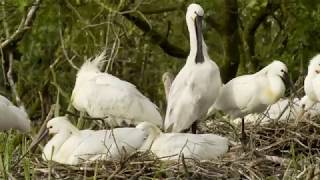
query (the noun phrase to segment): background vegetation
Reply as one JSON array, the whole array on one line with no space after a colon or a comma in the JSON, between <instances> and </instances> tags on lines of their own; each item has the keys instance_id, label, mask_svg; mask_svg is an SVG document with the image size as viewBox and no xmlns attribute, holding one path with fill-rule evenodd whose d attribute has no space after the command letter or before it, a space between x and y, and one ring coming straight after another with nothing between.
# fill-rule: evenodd
<instances>
[{"instance_id":1,"label":"background vegetation","mask_svg":"<svg viewBox=\"0 0 320 180\"><path fill-rule=\"evenodd\" d=\"M18 104L24 104L35 127L43 122L52 104L59 103L63 109L68 108L77 70L84 60L97 54L106 48L108 52L106 71L136 85L139 90L159 106L163 113L165 106L165 98L162 86L161 77L164 72L170 71L176 74L182 67L188 54L189 49L187 28L185 22L185 13L187 5L193 2L201 4L205 11L204 38L208 46L210 56L220 67L223 79L226 82L237 75L254 72L275 59L283 60L288 66L291 77L295 80L304 75L309 59L320 51L320 1L303 0L189 0L33 0L1 0L0 11L1 26L0 31L1 43L0 94L7 96ZM12 147L12 151L3 149L10 139L17 144L21 144L22 150L26 148L25 139L20 143L23 137L18 135L9 133L4 136L5 141L1 141L2 152L11 152L16 148ZM10 159L7 157L6 164L7 170Z\"/></svg>"}]
</instances>

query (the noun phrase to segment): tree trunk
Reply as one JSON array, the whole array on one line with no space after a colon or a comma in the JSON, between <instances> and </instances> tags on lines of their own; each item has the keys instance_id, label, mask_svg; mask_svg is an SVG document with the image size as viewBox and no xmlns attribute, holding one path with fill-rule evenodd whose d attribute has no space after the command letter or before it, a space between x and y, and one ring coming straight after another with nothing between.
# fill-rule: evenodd
<instances>
[{"instance_id":1,"label":"tree trunk","mask_svg":"<svg viewBox=\"0 0 320 180\"><path fill-rule=\"evenodd\" d=\"M225 12L224 10L225 16L224 14L225 20L223 25L224 33L224 47L225 55L222 68L221 71L222 79L224 83L236 76L240 60L239 47L240 39L238 25L238 7L237 0L225 0Z\"/></svg>"}]
</instances>

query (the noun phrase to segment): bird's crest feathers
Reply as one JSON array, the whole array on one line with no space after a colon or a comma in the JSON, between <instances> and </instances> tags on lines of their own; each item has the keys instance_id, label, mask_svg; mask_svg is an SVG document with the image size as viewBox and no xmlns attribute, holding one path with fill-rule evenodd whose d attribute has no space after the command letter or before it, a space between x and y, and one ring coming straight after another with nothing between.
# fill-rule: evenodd
<instances>
[{"instance_id":1,"label":"bird's crest feathers","mask_svg":"<svg viewBox=\"0 0 320 180\"><path fill-rule=\"evenodd\" d=\"M85 61L81 67L78 73L79 74L83 72L100 72L100 70L102 67L105 61L104 58L105 60L106 55L106 51L105 49L102 53L94 58L90 58Z\"/></svg>"}]
</instances>

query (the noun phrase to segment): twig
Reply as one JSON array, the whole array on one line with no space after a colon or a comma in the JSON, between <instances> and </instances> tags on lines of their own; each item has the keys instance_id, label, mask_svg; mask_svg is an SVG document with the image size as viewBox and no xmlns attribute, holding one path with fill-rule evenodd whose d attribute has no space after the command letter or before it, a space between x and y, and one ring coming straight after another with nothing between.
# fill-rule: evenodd
<instances>
[{"instance_id":1,"label":"twig","mask_svg":"<svg viewBox=\"0 0 320 180\"><path fill-rule=\"evenodd\" d=\"M64 45L63 35L62 34L62 30L60 26L59 30L59 34L61 45L62 50L65 57L68 62L71 66L73 68L77 70L79 70L79 67L78 67L74 64L72 60L73 60L75 56L74 56L70 59Z\"/></svg>"},{"instance_id":2,"label":"twig","mask_svg":"<svg viewBox=\"0 0 320 180\"><path fill-rule=\"evenodd\" d=\"M185 162L184 154L182 154L181 158L184 170L185 170L185 173L188 179L192 178L190 176L190 174L188 170L187 166Z\"/></svg>"},{"instance_id":3,"label":"twig","mask_svg":"<svg viewBox=\"0 0 320 180\"><path fill-rule=\"evenodd\" d=\"M22 19L20 24L18 28L11 36L1 43L0 48L1 49L5 49L8 45L17 43L17 42L21 40L25 33L29 30L30 30L33 24L34 18L35 20L37 10L38 10L42 0L36 0L32 3L32 7L29 10L26 17Z\"/></svg>"}]
</instances>

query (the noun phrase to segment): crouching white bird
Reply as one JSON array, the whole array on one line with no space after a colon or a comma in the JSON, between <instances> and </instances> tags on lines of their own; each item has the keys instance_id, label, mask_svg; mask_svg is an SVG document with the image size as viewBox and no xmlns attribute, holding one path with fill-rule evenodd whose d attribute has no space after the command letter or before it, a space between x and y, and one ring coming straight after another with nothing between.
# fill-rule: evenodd
<instances>
[{"instance_id":1,"label":"crouching white bird","mask_svg":"<svg viewBox=\"0 0 320 180\"><path fill-rule=\"evenodd\" d=\"M229 144L228 139L217 135L211 134L200 134L178 133L162 133L159 128L147 122L144 122L139 124L136 128L138 129L142 129L149 135L143 146L139 149L143 151L149 150L155 154L156 156L165 160L178 160L182 153L185 158L189 158L201 160L208 160L215 159L224 154L228 151Z\"/></svg>"},{"instance_id":2,"label":"crouching white bird","mask_svg":"<svg viewBox=\"0 0 320 180\"><path fill-rule=\"evenodd\" d=\"M24 133L30 131L31 127L31 123L26 112L25 111L22 107L20 108L16 106L15 106L5 97L0 95L0 130L2 131L12 129L16 129Z\"/></svg>"},{"instance_id":3,"label":"crouching white bird","mask_svg":"<svg viewBox=\"0 0 320 180\"><path fill-rule=\"evenodd\" d=\"M320 101L320 55L316 55L316 56L312 58L309 64L308 68L308 72L304 82L304 90L306 95L309 99L315 103Z\"/></svg>"},{"instance_id":4,"label":"crouching white bird","mask_svg":"<svg viewBox=\"0 0 320 180\"><path fill-rule=\"evenodd\" d=\"M73 165L85 162L97 160L118 160L126 155L129 155L139 149L142 145L147 137L147 134L143 130L134 128L116 128L112 130L100 130L96 131L92 130L79 130L69 122L66 117L56 117L47 122L48 133L54 135L50 141L44 147L42 156L44 160L52 160L59 163Z\"/></svg>"},{"instance_id":5,"label":"crouching white bird","mask_svg":"<svg viewBox=\"0 0 320 180\"><path fill-rule=\"evenodd\" d=\"M197 4L190 4L187 10L186 19L189 32L190 42L190 52L185 64L175 78L170 89L167 106L165 121L165 130L168 132L180 132L189 128L196 121L204 118L209 108L214 102L222 85L219 68L210 58L207 51L207 48L202 35L202 21L204 14L204 12L201 6Z\"/></svg>"},{"instance_id":6,"label":"crouching white bird","mask_svg":"<svg viewBox=\"0 0 320 180\"><path fill-rule=\"evenodd\" d=\"M228 114L233 118L242 118L242 139L245 143L246 137L244 130L244 121L243 117L248 114L253 113L260 113L266 110L269 105L273 104L279 100L283 96L285 92L285 82L288 82L288 72L287 68L285 64L279 61L273 61L273 62L258 72L254 74L240 76L233 79L223 86L215 103L215 108L224 112Z\"/></svg>"},{"instance_id":7,"label":"crouching white bird","mask_svg":"<svg viewBox=\"0 0 320 180\"><path fill-rule=\"evenodd\" d=\"M102 62L105 57L105 51L92 60L88 60L83 64L78 72L74 88L72 94L72 105L78 110L82 112L87 112L91 117L102 118L109 117L111 121L108 121L109 125L114 126L121 126L123 122L130 124L135 124L146 121L160 126L164 123L158 110L157 106L139 92L133 84L129 83L107 73L100 72L100 67L104 63Z\"/></svg>"}]
</instances>

